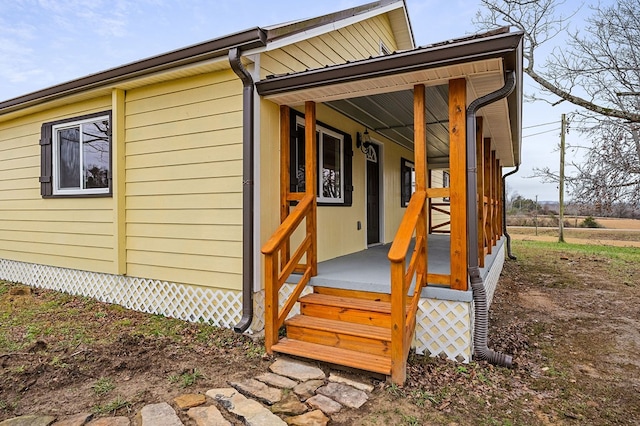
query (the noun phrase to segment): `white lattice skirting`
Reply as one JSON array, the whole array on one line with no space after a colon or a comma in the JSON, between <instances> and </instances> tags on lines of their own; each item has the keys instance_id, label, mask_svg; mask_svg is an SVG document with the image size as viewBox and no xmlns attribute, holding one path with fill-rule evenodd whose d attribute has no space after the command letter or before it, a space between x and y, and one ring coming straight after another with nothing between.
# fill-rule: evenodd
<instances>
[{"instance_id":1,"label":"white lattice skirting","mask_svg":"<svg viewBox=\"0 0 640 426\"><path fill-rule=\"evenodd\" d=\"M50 289L93 298L103 302L118 304L130 309L195 322L200 321L222 327L231 328L240 321L242 314L242 293L238 291L206 288L157 280L92 272L0 259L0 279L22 283L33 287ZM472 302L466 302L425 298L420 300L416 321L416 330L413 344L417 353L433 356L441 356L460 362L470 363L473 350L473 333L474 311ZM501 247L485 279L485 285L488 301L492 300L505 259L504 247ZM254 293L254 317L250 332L264 330L264 292ZM285 283L280 292L280 301L286 300L295 286ZM310 293L313 287L308 286L302 294ZM298 313L297 303L290 315Z\"/></svg>"},{"instance_id":2,"label":"white lattice skirting","mask_svg":"<svg viewBox=\"0 0 640 426\"><path fill-rule=\"evenodd\" d=\"M504 244L498 248L498 252L489 272L486 277L484 281L485 287L485 291L487 295L488 307L490 307L492 302L495 291L497 287L498 281L505 262L505 249Z\"/></svg>"},{"instance_id":3,"label":"white lattice skirting","mask_svg":"<svg viewBox=\"0 0 640 426\"><path fill-rule=\"evenodd\" d=\"M230 328L238 323L242 315L242 293L237 291L206 288L164 281L85 271L0 259L0 279L13 282L18 282L32 287L49 289L94 298L102 302L117 304L138 311L166 316L194 322L201 321L217 326Z\"/></svg>"}]
</instances>

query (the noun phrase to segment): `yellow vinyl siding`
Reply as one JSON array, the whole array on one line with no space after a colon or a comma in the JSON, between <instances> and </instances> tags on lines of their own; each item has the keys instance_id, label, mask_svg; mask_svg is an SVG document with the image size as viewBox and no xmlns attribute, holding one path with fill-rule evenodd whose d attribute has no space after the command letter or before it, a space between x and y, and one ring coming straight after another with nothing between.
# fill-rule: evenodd
<instances>
[{"instance_id":1,"label":"yellow vinyl siding","mask_svg":"<svg viewBox=\"0 0 640 426\"><path fill-rule=\"evenodd\" d=\"M43 123L112 109L111 98L107 96L48 110L0 123L0 248L0 258L98 272L113 273L113 207L111 198L61 198L43 199L40 194L40 132Z\"/></svg>"},{"instance_id":2,"label":"yellow vinyl siding","mask_svg":"<svg viewBox=\"0 0 640 426\"><path fill-rule=\"evenodd\" d=\"M263 53L260 61L263 76L321 68L327 65L338 64L380 55L380 40L391 50L396 50L397 46L393 37L389 20L386 14L377 16L319 36L274 50Z\"/></svg>"},{"instance_id":3,"label":"yellow vinyl siding","mask_svg":"<svg viewBox=\"0 0 640 426\"><path fill-rule=\"evenodd\" d=\"M214 73L162 83L128 91L126 99L126 204L127 270L129 275L190 284L240 290L242 281L242 85L232 71Z\"/></svg>"}]
</instances>

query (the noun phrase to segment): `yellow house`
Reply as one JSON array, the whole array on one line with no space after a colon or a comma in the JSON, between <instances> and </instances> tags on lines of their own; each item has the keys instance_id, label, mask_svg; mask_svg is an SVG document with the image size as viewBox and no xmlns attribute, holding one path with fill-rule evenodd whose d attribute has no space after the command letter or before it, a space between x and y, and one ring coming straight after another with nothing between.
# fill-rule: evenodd
<instances>
[{"instance_id":1,"label":"yellow house","mask_svg":"<svg viewBox=\"0 0 640 426\"><path fill-rule=\"evenodd\" d=\"M522 35L504 29L417 48L403 0L382 0L316 18L243 31L64 83L0 103L0 279L87 296L138 310L253 332L264 330L266 350L293 354L391 375L395 382L404 382L407 353L412 345L419 352L468 362L473 356L508 366L510 358L486 348L487 309L505 258L502 167L519 166L521 137Z\"/></svg>"}]
</instances>

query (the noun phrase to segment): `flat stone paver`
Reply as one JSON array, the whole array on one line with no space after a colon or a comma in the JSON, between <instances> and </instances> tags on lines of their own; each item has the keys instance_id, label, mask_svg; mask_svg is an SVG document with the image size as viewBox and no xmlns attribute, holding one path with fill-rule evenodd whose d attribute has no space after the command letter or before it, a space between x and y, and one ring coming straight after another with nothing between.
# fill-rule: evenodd
<instances>
[{"instance_id":1,"label":"flat stone paver","mask_svg":"<svg viewBox=\"0 0 640 426\"><path fill-rule=\"evenodd\" d=\"M295 381L281 375L269 372L266 372L256 377L256 379L268 385L273 386L279 388L288 389L292 389L299 383Z\"/></svg>"},{"instance_id":2,"label":"flat stone paver","mask_svg":"<svg viewBox=\"0 0 640 426\"><path fill-rule=\"evenodd\" d=\"M232 426L232 424L224 418L220 411L214 406L209 406L205 407L197 407L191 408L187 411L187 415L195 422L197 426Z\"/></svg>"},{"instance_id":3,"label":"flat stone paver","mask_svg":"<svg viewBox=\"0 0 640 426\"><path fill-rule=\"evenodd\" d=\"M171 406L167 402L147 405L142 408L136 417L138 421L138 426L183 426L183 424Z\"/></svg>"},{"instance_id":4,"label":"flat stone paver","mask_svg":"<svg viewBox=\"0 0 640 426\"><path fill-rule=\"evenodd\" d=\"M298 361L291 360L286 358L282 358L275 361L269 368L274 373L300 381L305 381L317 379L322 379L323 381L326 377L323 371L320 369L311 365Z\"/></svg>"},{"instance_id":5,"label":"flat stone paver","mask_svg":"<svg viewBox=\"0 0 640 426\"><path fill-rule=\"evenodd\" d=\"M287 419L287 424L291 426L326 426L330 420L321 410L315 410L296 417L291 417Z\"/></svg>"},{"instance_id":6,"label":"flat stone paver","mask_svg":"<svg viewBox=\"0 0 640 426\"><path fill-rule=\"evenodd\" d=\"M345 406L352 408L360 408L368 399L368 395L362 391L340 383L330 382L327 385L317 389L317 393L324 395L336 401Z\"/></svg>"},{"instance_id":7,"label":"flat stone paver","mask_svg":"<svg viewBox=\"0 0 640 426\"><path fill-rule=\"evenodd\" d=\"M89 422L86 426L130 426L130 422L129 418L122 416L117 416L115 417L106 417L93 420Z\"/></svg>"},{"instance_id":8,"label":"flat stone paver","mask_svg":"<svg viewBox=\"0 0 640 426\"><path fill-rule=\"evenodd\" d=\"M246 396L256 399L268 405L272 405L282 399L282 390L277 388L272 388L261 382L254 379L250 379L239 382L234 382L228 383L234 388Z\"/></svg>"},{"instance_id":9,"label":"flat stone paver","mask_svg":"<svg viewBox=\"0 0 640 426\"><path fill-rule=\"evenodd\" d=\"M308 407L298 399L298 397L293 393L289 393L279 402L275 404L271 407L271 411L276 414L281 414L285 415L294 416L302 414L308 411Z\"/></svg>"},{"instance_id":10,"label":"flat stone paver","mask_svg":"<svg viewBox=\"0 0 640 426\"><path fill-rule=\"evenodd\" d=\"M341 404L326 396L319 394L306 400L306 403L314 409L318 409L329 415L339 412L342 408Z\"/></svg>"},{"instance_id":11,"label":"flat stone paver","mask_svg":"<svg viewBox=\"0 0 640 426\"><path fill-rule=\"evenodd\" d=\"M0 426L49 426L56 421L56 417L50 416L29 415L25 415L6 420L0 422Z\"/></svg>"},{"instance_id":12,"label":"flat stone paver","mask_svg":"<svg viewBox=\"0 0 640 426\"><path fill-rule=\"evenodd\" d=\"M206 402L206 396L202 394L184 394L174 398L175 404L182 410L187 410L187 409L199 406Z\"/></svg>"},{"instance_id":13,"label":"flat stone paver","mask_svg":"<svg viewBox=\"0 0 640 426\"><path fill-rule=\"evenodd\" d=\"M67 417L52 424L52 426L83 426L94 417L92 413L80 413L75 415Z\"/></svg>"},{"instance_id":14,"label":"flat stone paver","mask_svg":"<svg viewBox=\"0 0 640 426\"><path fill-rule=\"evenodd\" d=\"M213 389L206 392L207 396L215 399L230 412L241 418L247 426L284 426L286 423L258 402L247 398L234 389L222 388L224 389Z\"/></svg>"},{"instance_id":15,"label":"flat stone paver","mask_svg":"<svg viewBox=\"0 0 640 426\"><path fill-rule=\"evenodd\" d=\"M293 389L294 393L300 397L303 402L308 398L312 397L315 393L318 388L324 385L324 380L309 380L298 385Z\"/></svg>"},{"instance_id":16,"label":"flat stone paver","mask_svg":"<svg viewBox=\"0 0 640 426\"><path fill-rule=\"evenodd\" d=\"M358 389L362 391L371 392L374 390L374 386L370 383L366 383L348 378L339 374L331 372L329 376L329 381L332 382L345 384L354 388Z\"/></svg>"}]
</instances>

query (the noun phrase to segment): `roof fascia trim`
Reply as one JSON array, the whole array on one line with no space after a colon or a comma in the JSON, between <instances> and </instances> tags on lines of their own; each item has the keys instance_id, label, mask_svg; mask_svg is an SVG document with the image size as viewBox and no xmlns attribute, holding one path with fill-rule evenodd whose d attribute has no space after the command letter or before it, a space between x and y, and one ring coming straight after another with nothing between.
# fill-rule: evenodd
<instances>
[{"instance_id":1,"label":"roof fascia trim","mask_svg":"<svg viewBox=\"0 0 640 426\"><path fill-rule=\"evenodd\" d=\"M230 47L239 47L245 50L266 45L266 33L261 29L257 27L252 29L215 39L134 62L118 67L96 73L8 100L0 103L0 116L19 109L95 88L146 75L227 55Z\"/></svg>"}]
</instances>

